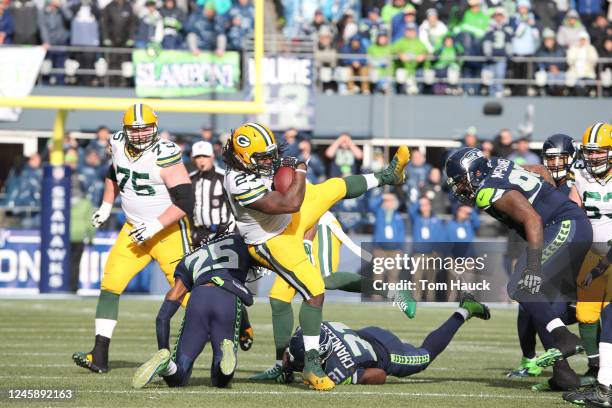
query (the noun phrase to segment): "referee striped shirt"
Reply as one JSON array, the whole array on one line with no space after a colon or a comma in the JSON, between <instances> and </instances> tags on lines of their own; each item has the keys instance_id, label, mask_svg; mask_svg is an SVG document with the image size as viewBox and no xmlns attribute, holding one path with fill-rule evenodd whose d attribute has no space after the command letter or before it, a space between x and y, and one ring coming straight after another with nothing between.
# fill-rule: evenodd
<instances>
[{"instance_id":1,"label":"referee striped shirt","mask_svg":"<svg viewBox=\"0 0 612 408\"><path fill-rule=\"evenodd\" d=\"M195 197L195 204L193 214L193 225L207 234L214 232L221 226L228 225L233 219L232 212L223 189L223 182L224 174L215 168L207 172L195 171L189 174L193 185Z\"/></svg>"}]
</instances>

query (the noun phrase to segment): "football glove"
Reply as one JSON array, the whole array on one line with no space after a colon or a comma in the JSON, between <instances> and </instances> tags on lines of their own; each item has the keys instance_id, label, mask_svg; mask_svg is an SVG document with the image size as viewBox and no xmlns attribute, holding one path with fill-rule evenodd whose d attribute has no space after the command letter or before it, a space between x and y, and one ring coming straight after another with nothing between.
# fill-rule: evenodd
<instances>
[{"instance_id":1,"label":"football glove","mask_svg":"<svg viewBox=\"0 0 612 408\"><path fill-rule=\"evenodd\" d=\"M592 282L592 281L596 279L605 273L608 267L605 266L600 263L598 263L586 276L580 284L580 286L584 288L588 288Z\"/></svg>"},{"instance_id":2,"label":"football glove","mask_svg":"<svg viewBox=\"0 0 612 408\"><path fill-rule=\"evenodd\" d=\"M280 166L283 167L290 167L294 169L296 169L299 164L302 163L307 164L296 157L288 156L281 158Z\"/></svg>"},{"instance_id":3,"label":"football glove","mask_svg":"<svg viewBox=\"0 0 612 408\"><path fill-rule=\"evenodd\" d=\"M518 288L527 292L533 295L539 293L541 289L542 278L535 274L533 274L528 271L526 271L522 278L518 283Z\"/></svg>"},{"instance_id":4,"label":"football glove","mask_svg":"<svg viewBox=\"0 0 612 408\"><path fill-rule=\"evenodd\" d=\"M99 228L110 216L113 205L109 203L103 201L101 205L97 211L92 215L91 223L95 228Z\"/></svg>"},{"instance_id":5,"label":"football glove","mask_svg":"<svg viewBox=\"0 0 612 408\"><path fill-rule=\"evenodd\" d=\"M158 219L151 220L153 221L142 222L135 225L129 233L129 235L133 242L139 245L151 238L157 233L163 229L163 225L159 221Z\"/></svg>"}]
</instances>

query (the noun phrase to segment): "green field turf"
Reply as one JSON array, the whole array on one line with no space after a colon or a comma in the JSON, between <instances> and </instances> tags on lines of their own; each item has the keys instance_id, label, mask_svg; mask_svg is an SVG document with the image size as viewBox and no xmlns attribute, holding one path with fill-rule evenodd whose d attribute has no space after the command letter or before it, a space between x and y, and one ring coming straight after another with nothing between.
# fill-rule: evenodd
<instances>
[{"instance_id":1,"label":"green field turf","mask_svg":"<svg viewBox=\"0 0 612 408\"><path fill-rule=\"evenodd\" d=\"M373 407L537 407L567 406L558 393L534 393L528 388L540 379L509 380L504 373L519 363L520 353L516 338L515 309L493 309L492 320L485 322L474 319L465 324L449 347L426 371L405 379L390 378L384 386L339 386L334 392L320 393L308 390L299 383L288 385L248 382L247 377L270 366L274 358L269 306L265 301L259 301L249 311L256 335L255 344L250 352L240 352L238 371L230 389L216 389L209 386L209 346L196 363L190 386L182 389L168 389L161 380L141 390L130 389L131 377L137 367L156 351L155 318L160 301L124 298L121 303L119 321L111 345L111 371L104 375L95 374L73 365L70 355L75 351L87 351L92 347L95 300L0 300L0 407L37 406L152 407L170 406L207 407L237 406L246 407ZM434 329L450 315L451 308L420 308L416 319L410 321L389 305L330 304L325 307L325 319L343 322L354 328L375 325L390 329L403 339L418 345L430 330ZM6 390L10 388L45 389L73 389L77 395L73 400L36 402L8 400ZM572 363L580 373L585 369L585 357L574 357ZM174 319L173 334L177 331L182 315L181 311Z\"/></svg>"}]
</instances>

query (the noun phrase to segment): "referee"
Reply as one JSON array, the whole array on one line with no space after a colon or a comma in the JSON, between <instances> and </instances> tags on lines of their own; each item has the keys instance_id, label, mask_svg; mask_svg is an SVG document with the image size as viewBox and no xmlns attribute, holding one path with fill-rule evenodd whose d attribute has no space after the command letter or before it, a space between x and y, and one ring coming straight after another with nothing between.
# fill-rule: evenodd
<instances>
[{"instance_id":1,"label":"referee","mask_svg":"<svg viewBox=\"0 0 612 408\"><path fill-rule=\"evenodd\" d=\"M198 141L193 145L191 154L196 170L189 174L192 182L195 196L195 204L193 214L192 242L194 246L198 246L201 240L216 232L231 223L233 229L233 216L223 190L223 173L221 173L215 168L214 163L215 159L212 144L207 141Z\"/></svg>"}]
</instances>

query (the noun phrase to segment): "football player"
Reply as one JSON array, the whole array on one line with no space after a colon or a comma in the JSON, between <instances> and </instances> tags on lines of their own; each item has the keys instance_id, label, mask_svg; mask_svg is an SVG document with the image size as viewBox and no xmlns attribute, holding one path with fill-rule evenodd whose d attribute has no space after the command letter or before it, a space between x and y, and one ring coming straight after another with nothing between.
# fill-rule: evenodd
<instances>
[{"instance_id":1,"label":"football player","mask_svg":"<svg viewBox=\"0 0 612 408\"><path fill-rule=\"evenodd\" d=\"M449 186L459 200L469 205L475 205L519 233L527 242L527 249L519 258L508 284L508 294L515 300L533 317L544 347L549 351L536 359L536 365L547 366L558 360L583 351L580 339L568 330L556 310L555 304L561 303L565 308L565 302L558 302L560 284L575 288L575 278L592 240L591 226L583 211L565 195L553 186L554 182L545 168L539 165L533 165L523 168L508 160L495 157L487 159L478 148L460 148L448 158L445 167ZM577 376L558 375L556 386L561 389L574 389L579 383Z\"/></svg>"},{"instance_id":2,"label":"football player","mask_svg":"<svg viewBox=\"0 0 612 408\"><path fill-rule=\"evenodd\" d=\"M245 283L248 271L252 265L251 258L242 238L236 234L221 234L214 237L199 248L186 256L177 266L174 275L176 283L168 292L157 316L156 323L157 340L159 350L135 372L132 383L134 388L142 388L154 379L156 375L160 375L170 387L187 385L190 378L194 362L201 353L206 344L210 341L213 349L213 359L211 369L211 381L213 386L226 387L232 379L237 362L236 350L243 304L249 307L253 302L253 298ZM180 303L189 291L191 296L185 312L185 317L173 354L169 352L170 321L178 309Z\"/></svg>"},{"instance_id":3,"label":"football player","mask_svg":"<svg viewBox=\"0 0 612 408\"><path fill-rule=\"evenodd\" d=\"M596 123L588 128L583 135L581 150L584 168L575 170L575 182L569 196L583 207L593 227L593 244L582 266L578 280L579 288L578 293L577 316L581 324L580 330L589 359L589 370L586 374L597 377L596 387L582 392L564 394L564 400L580 404L586 403L590 406L607 407L612 406L612 312L609 305L608 278L612 261L612 125L607 123ZM597 348L597 339L601 318L601 334Z\"/></svg>"},{"instance_id":4,"label":"football player","mask_svg":"<svg viewBox=\"0 0 612 408\"><path fill-rule=\"evenodd\" d=\"M382 171L372 174L350 176L343 178L332 178L320 184L306 184L306 164L295 159L285 159L296 169L293 181L285 193L272 190L273 177L281 163L278 147L273 133L265 126L255 123L246 123L234 130L224 149L224 159L227 165L224 187L237 222L238 231L249 246L249 253L259 264L278 273L285 281L296 289L304 299L300 311L299 319L304 335L306 354L303 375L304 382L317 390L331 390L335 385L322 370L317 349L325 287L320 271L310 262L303 245L304 236L335 203L344 198L356 198L368 190L383 185L396 185L405 182L404 170L410 156L408 148L404 146L399 148L389 166Z\"/></svg>"},{"instance_id":5,"label":"football player","mask_svg":"<svg viewBox=\"0 0 612 408\"><path fill-rule=\"evenodd\" d=\"M122 209L127 219L115 241L105 266L96 312L95 325L95 343L92 352L75 352L72 357L77 365L99 373L108 372L108 354L110 341L118 318L119 298L132 278L137 274L153 259L158 262L170 285L174 284L173 274L177 261L190 250L190 233L186 215L192 211L194 203L192 186L183 162L181 149L175 143L158 138L158 117L150 106L139 103L130 107L123 116L123 129L113 135L110 141L112 163L105 181L105 188L102 205L93 215L92 223L97 229L109 218L115 198L120 195Z\"/></svg>"},{"instance_id":6,"label":"football player","mask_svg":"<svg viewBox=\"0 0 612 408\"><path fill-rule=\"evenodd\" d=\"M344 272L337 272L339 263L340 248L344 244L356 255L369 261L372 256L355 244L344 232L340 224L334 215L328 211L322 216L317 225L307 232L304 238L304 247L311 263L319 270L323 278L326 290L340 290L361 294L364 277L359 274ZM274 365L266 370L248 378L257 381L266 381L273 380L282 382L282 359L293 330L294 317L291 302L297 293L295 289L282 278L278 274L268 294L272 311L272 321L275 345L276 361ZM407 290L395 293L393 301L410 319L416 315L416 302ZM389 295L385 293L385 297Z\"/></svg>"},{"instance_id":7,"label":"football player","mask_svg":"<svg viewBox=\"0 0 612 408\"><path fill-rule=\"evenodd\" d=\"M340 322L323 322L319 339L319 352L327 375L337 384L355 384L366 385L385 384L387 376L402 377L413 375L424 370L443 352L463 323L472 317L476 317L485 320L491 319L488 307L478 302L469 294L463 294L459 307L442 326L430 333L419 347L404 342L391 332L376 326L353 330ZM301 330L299 328L291 339L284 360L285 370L299 371L304 363L304 345Z\"/></svg>"}]
</instances>

